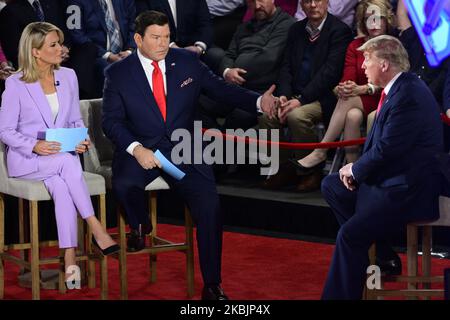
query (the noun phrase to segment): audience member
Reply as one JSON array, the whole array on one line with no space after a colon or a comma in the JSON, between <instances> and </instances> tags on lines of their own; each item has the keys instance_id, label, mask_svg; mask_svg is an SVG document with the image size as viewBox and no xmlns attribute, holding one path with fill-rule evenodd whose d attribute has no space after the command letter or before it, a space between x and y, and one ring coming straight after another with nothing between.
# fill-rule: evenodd
<instances>
[{"instance_id":1,"label":"audience member","mask_svg":"<svg viewBox=\"0 0 450 320\"><path fill-rule=\"evenodd\" d=\"M328 12L332 14L348 25L352 30L354 26L354 21L355 9L357 5L359 0L329 0ZM295 13L295 17L298 21L303 19L307 16L302 8L301 1L302 0L298 0L297 12Z\"/></svg>"},{"instance_id":2,"label":"audience member","mask_svg":"<svg viewBox=\"0 0 450 320\"><path fill-rule=\"evenodd\" d=\"M228 82L262 93L277 81L283 51L286 43L288 30L295 21L292 17L275 6L272 0L251 0L254 11L253 19L240 25L233 37L231 44L226 52L219 48L213 48L209 50L208 55L216 55L220 65L217 72ZM223 104L222 101L213 101L203 97L201 101L201 106L204 124L208 127L220 127L215 120L218 116L226 118L223 128L248 128L254 126L257 122L256 115L248 113L233 106L217 106L217 104Z\"/></svg>"},{"instance_id":3,"label":"audience member","mask_svg":"<svg viewBox=\"0 0 450 320\"><path fill-rule=\"evenodd\" d=\"M171 39L170 47L175 48L179 47L192 51L199 55L203 54L212 45L213 37L213 29L210 14L205 0L185 0L181 1L171 0L136 0L137 14L147 10L153 10L164 13L168 16L171 35Z\"/></svg>"},{"instance_id":4,"label":"audience member","mask_svg":"<svg viewBox=\"0 0 450 320\"><path fill-rule=\"evenodd\" d=\"M246 5L246 0L206 0L211 17L214 32L213 39L213 45L226 51L237 28L242 22L247 8Z\"/></svg>"},{"instance_id":5,"label":"audience member","mask_svg":"<svg viewBox=\"0 0 450 320\"><path fill-rule=\"evenodd\" d=\"M74 43L82 45L85 44L93 44L96 48L95 73L96 85L94 90L96 97L101 97L102 93L104 78L103 72L107 65L120 60L129 55L136 46L133 39L134 31L134 21L136 13L135 9L134 0L68 0L69 5L74 5L80 7L80 14L81 28L74 28L69 30Z\"/></svg>"},{"instance_id":6,"label":"audience member","mask_svg":"<svg viewBox=\"0 0 450 320\"><path fill-rule=\"evenodd\" d=\"M341 77L344 64L346 49L352 38L352 33L349 27L331 14L327 13L328 0L302 0L301 4L308 18L294 24L289 31L283 62L280 71L277 91L280 97L280 105L277 119L270 119L265 114L259 118L260 128L275 129L281 129L287 125L291 135L291 142L297 143L318 141L314 126L320 121L328 123L337 101L333 91L334 87L338 84ZM262 187L277 189L283 186L297 184L297 191L311 190L320 186L321 174L317 171L307 176L297 176L293 167L283 165L291 155L289 150L281 149L280 154L280 170L264 182ZM307 155L311 151L305 150L295 150L295 156L299 159ZM281 139L287 140L285 136L280 132Z\"/></svg>"},{"instance_id":7,"label":"audience member","mask_svg":"<svg viewBox=\"0 0 450 320\"><path fill-rule=\"evenodd\" d=\"M364 60L363 52L358 50L365 42L377 36L389 33L394 29L394 16L390 4L384 0L362 0L357 7L356 16L356 22L360 34L364 35L364 37L358 38L351 42L347 50L343 75L340 83L335 88L335 93L339 99L330 121L329 125L324 137L321 142L331 142L337 139L343 130L344 136L344 140L348 140L360 138L360 127L364 119L370 112L376 109L380 96L380 88L368 82L365 71L362 67ZM305 173L322 167L326 160L328 149L316 149L304 158L298 161L294 160L297 167ZM345 148L346 152L346 159L348 163L356 161L359 156L359 147L352 146ZM379 10L375 14L371 9L372 6L377 6Z\"/></svg>"}]
</instances>

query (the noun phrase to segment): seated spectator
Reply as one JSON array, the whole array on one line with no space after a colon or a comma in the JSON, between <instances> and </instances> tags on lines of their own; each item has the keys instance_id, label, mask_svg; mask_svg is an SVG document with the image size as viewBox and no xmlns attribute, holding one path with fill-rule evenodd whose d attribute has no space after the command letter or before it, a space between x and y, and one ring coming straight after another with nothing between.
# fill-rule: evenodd
<instances>
[{"instance_id":1,"label":"seated spectator","mask_svg":"<svg viewBox=\"0 0 450 320\"><path fill-rule=\"evenodd\" d=\"M336 140L343 130L344 136L344 140L348 140L360 138L360 127L363 121L364 117L377 108L381 89L370 83L368 81L365 71L362 67L364 60L363 52L357 49L370 39L380 35L390 33L393 29L394 16L390 4L384 0L362 0L357 7L356 16L356 21L359 32L364 35L364 37L353 40L348 47L346 55L343 76L339 85L335 87L335 93L339 99L330 121L329 125L324 137L321 142L331 142ZM304 172L312 171L324 163L327 157L327 153L328 149L315 149L312 153L297 162L297 166ZM348 163L356 161L359 156L359 147L352 146L346 148L346 159ZM378 6L380 16L376 16L370 11L370 6Z\"/></svg>"},{"instance_id":2,"label":"seated spectator","mask_svg":"<svg viewBox=\"0 0 450 320\"><path fill-rule=\"evenodd\" d=\"M354 21L355 9L357 5L359 0L329 0L328 12L332 14L348 25L352 30L354 26ZM302 8L301 4L301 0L299 0L298 3L297 11L295 14L295 18L300 21L306 17L305 13Z\"/></svg>"},{"instance_id":3,"label":"seated spectator","mask_svg":"<svg viewBox=\"0 0 450 320\"><path fill-rule=\"evenodd\" d=\"M84 178L78 154L82 154L89 149L89 140L81 141L74 154L60 151L61 143L41 140L39 134L49 128L85 127L80 114L77 79L73 70L61 66L63 49L62 45L64 36L61 30L54 25L44 22L36 22L28 25L22 33L19 48L19 71L7 79L0 114L0 140L7 145L7 167L9 176L18 178L43 182L54 200L59 242L60 249L65 249L65 268L76 264L75 250L77 246L77 211L85 219L94 234L93 242L105 255L117 252L119 248L96 218ZM54 84L60 81L60 86ZM58 91L64 91L63 95ZM72 274L66 272L66 276Z\"/></svg>"},{"instance_id":4,"label":"seated spectator","mask_svg":"<svg viewBox=\"0 0 450 320\"><path fill-rule=\"evenodd\" d=\"M259 124L261 128L272 129L281 129L287 126L290 132L291 142L298 143L313 142L317 141L315 126L320 121L328 123L337 101L333 91L334 87L339 83L344 65L346 49L352 38L352 33L349 27L327 11L328 0L313 1L309 0L302 0L301 5L307 16L304 20L297 22L290 28L278 81L277 93L280 97L280 104L277 118L271 118L266 115L259 117ZM280 170L263 183L262 188L277 189L287 185L297 185L297 191L305 191L315 189L320 186L321 176L320 172L305 176L297 176L290 166L283 165L292 155L290 150L282 149L280 153ZM295 150L296 159L304 158L310 151L305 150ZM287 140L281 130L280 135L282 140Z\"/></svg>"},{"instance_id":5,"label":"seated spectator","mask_svg":"<svg viewBox=\"0 0 450 320\"><path fill-rule=\"evenodd\" d=\"M214 31L213 40L213 45L225 50L227 49L237 28L242 22L247 8L246 5L246 0L206 0L211 17Z\"/></svg>"},{"instance_id":6,"label":"seated spectator","mask_svg":"<svg viewBox=\"0 0 450 320\"><path fill-rule=\"evenodd\" d=\"M88 0L69 0L69 5L75 5L80 8L81 18L81 28L74 28L69 30L74 43L79 44L94 44L96 48L95 70L96 84L95 93L97 97L101 97L103 88L104 76L103 74L105 67L128 56L136 47L134 40L134 21L136 14L134 0L100 0L96 1Z\"/></svg>"},{"instance_id":7,"label":"seated spectator","mask_svg":"<svg viewBox=\"0 0 450 320\"><path fill-rule=\"evenodd\" d=\"M207 55L217 51L216 55L220 63L218 74L223 76L226 81L261 93L265 92L272 84L276 83L289 28L295 21L292 17L275 6L272 0L251 0L254 11L253 19L240 25L233 37L231 44L226 52L219 48L211 48ZM221 127L215 122L215 118L222 116L227 117L222 128L248 128L254 126L257 122L255 115L237 109L233 106L218 108L214 102L202 99L202 113L207 127Z\"/></svg>"},{"instance_id":8,"label":"seated spectator","mask_svg":"<svg viewBox=\"0 0 450 320\"><path fill-rule=\"evenodd\" d=\"M169 24L171 36L170 48L184 48L200 55L204 53L212 45L213 35L213 29L210 14L205 0L185 0L181 1L171 0L136 0L136 6L137 14L147 10L154 10L166 14L169 18Z\"/></svg>"},{"instance_id":9,"label":"seated spectator","mask_svg":"<svg viewBox=\"0 0 450 320\"><path fill-rule=\"evenodd\" d=\"M10 0L7 5L0 13L0 41L7 59L12 62L14 68L18 68L18 50L19 42L23 29L30 23L40 21L52 23L62 30L66 34L65 41L63 45L63 65L74 69L80 81L80 95L84 98L88 98L92 95L90 92L94 81L92 72L93 66L90 62L95 58L93 49L86 46L77 46L73 44L71 38L68 34L65 16L67 6L65 1L53 0Z\"/></svg>"}]
</instances>

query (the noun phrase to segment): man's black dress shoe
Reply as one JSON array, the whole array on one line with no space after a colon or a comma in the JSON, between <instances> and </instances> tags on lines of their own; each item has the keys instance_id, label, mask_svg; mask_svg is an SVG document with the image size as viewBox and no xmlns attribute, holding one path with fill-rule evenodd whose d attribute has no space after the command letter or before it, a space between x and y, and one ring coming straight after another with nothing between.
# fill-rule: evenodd
<instances>
[{"instance_id":1,"label":"man's black dress shoe","mask_svg":"<svg viewBox=\"0 0 450 320\"><path fill-rule=\"evenodd\" d=\"M299 163L297 159L294 159L290 158L289 161L297 170L301 175L309 175L324 168L326 163L326 159L320 162L314 166L310 167L305 167Z\"/></svg>"},{"instance_id":2,"label":"man's black dress shoe","mask_svg":"<svg viewBox=\"0 0 450 320\"><path fill-rule=\"evenodd\" d=\"M202 300L229 300L227 296L225 294L221 286L217 285L218 286L206 286L203 288L202 295Z\"/></svg>"},{"instance_id":3,"label":"man's black dress shoe","mask_svg":"<svg viewBox=\"0 0 450 320\"><path fill-rule=\"evenodd\" d=\"M401 275L402 271L402 264L400 259L398 258L394 258L396 259L386 260L382 260L376 259L376 263L380 268L381 273L388 276Z\"/></svg>"},{"instance_id":4,"label":"man's black dress shoe","mask_svg":"<svg viewBox=\"0 0 450 320\"><path fill-rule=\"evenodd\" d=\"M116 244L110 246L104 249L101 249L96 240L93 236L92 238L92 242L97 248L104 256L110 255L118 252L119 250L120 252L120 246Z\"/></svg>"},{"instance_id":5,"label":"man's black dress shoe","mask_svg":"<svg viewBox=\"0 0 450 320\"><path fill-rule=\"evenodd\" d=\"M136 252L141 250L144 249L145 245L145 236L138 230L131 229L130 233L127 240L127 251L130 252Z\"/></svg>"}]
</instances>

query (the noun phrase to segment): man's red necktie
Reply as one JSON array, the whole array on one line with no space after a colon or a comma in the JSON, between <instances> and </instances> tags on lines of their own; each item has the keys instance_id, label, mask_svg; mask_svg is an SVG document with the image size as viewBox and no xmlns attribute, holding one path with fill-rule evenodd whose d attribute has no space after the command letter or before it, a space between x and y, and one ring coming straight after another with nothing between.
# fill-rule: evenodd
<instances>
[{"instance_id":1,"label":"man's red necktie","mask_svg":"<svg viewBox=\"0 0 450 320\"><path fill-rule=\"evenodd\" d=\"M162 116L165 122L166 120L166 99L164 87L164 82L162 73L157 62L153 61L152 65L154 68L152 75L153 92L154 96L154 97L162 115Z\"/></svg>"},{"instance_id":2,"label":"man's red necktie","mask_svg":"<svg viewBox=\"0 0 450 320\"><path fill-rule=\"evenodd\" d=\"M377 117L381 109L386 96L384 89L381 94L377 109L376 113Z\"/></svg>"}]
</instances>

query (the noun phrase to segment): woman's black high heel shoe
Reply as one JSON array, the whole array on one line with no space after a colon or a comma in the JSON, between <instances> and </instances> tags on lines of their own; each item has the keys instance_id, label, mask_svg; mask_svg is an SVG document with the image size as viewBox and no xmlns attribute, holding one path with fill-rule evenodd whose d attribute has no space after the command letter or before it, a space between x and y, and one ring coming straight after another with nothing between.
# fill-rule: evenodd
<instances>
[{"instance_id":1,"label":"woman's black high heel shoe","mask_svg":"<svg viewBox=\"0 0 450 320\"><path fill-rule=\"evenodd\" d=\"M288 159L290 163L294 165L298 172L302 175L308 175L320 170L324 168L326 163L326 159L320 162L314 166L310 167L305 167L299 163L297 159L293 159L292 158Z\"/></svg>"},{"instance_id":2,"label":"woman's black high heel shoe","mask_svg":"<svg viewBox=\"0 0 450 320\"><path fill-rule=\"evenodd\" d=\"M92 238L92 242L103 255L106 256L116 253L120 250L120 246L117 244L112 245L104 249L101 249L96 240L93 236Z\"/></svg>"}]
</instances>

